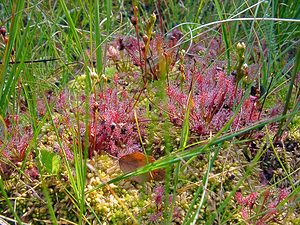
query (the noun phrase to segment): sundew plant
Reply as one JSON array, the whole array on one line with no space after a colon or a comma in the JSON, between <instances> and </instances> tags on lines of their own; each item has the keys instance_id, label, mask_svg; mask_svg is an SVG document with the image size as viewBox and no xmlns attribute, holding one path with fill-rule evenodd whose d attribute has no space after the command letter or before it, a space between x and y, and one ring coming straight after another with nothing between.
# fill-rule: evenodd
<instances>
[{"instance_id":1,"label":"sundew plant","mask_svg":"<svg viewBox=\"0 0 300 225\"><path fill-rule=\"evenodd\" d=\"M273 0L249 1L245 0L183 1L63 1L20 1L0 2L0 160L0 224L216 224L299 224L300 212L299 194L300 166L300 52L299 47L300 25L300 2L292 0L282 1Z\"/></svg>"}]
</instances>

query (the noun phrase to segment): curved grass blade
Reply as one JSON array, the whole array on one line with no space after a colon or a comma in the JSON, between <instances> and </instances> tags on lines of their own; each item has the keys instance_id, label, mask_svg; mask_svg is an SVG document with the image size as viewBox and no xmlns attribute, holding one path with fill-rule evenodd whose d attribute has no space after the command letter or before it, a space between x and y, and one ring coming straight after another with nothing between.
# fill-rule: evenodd
<instances>
[{"instance_id":1,"label":"curved grass blade","mask_svg":"<svg viewBox=\"0 0 300 225\"><path fill-rule=\"evenodd\" d=\"M8 68L13 48L16 38L18 34L19 30L20 21L22 17L22 12L24 8L24 0L17 2L12 2L12 17L11 21L10 32L8 42L5 49L4 55L2 59L2 64L0 70L0 114L3 115L5 114L7 104L4 103L8 101L8 98L9 100L8 94L10 90L14 88L15 87L11 85L12 80L16 80L18 79L14 76L19 76L14 73L12 73L8 74ZM20 55L22 52L22 47L24 46L17 46L19 47L18 52ZM10 80L10 82L6 82L6 80ZM25 39L23 36L23 40ZM15 68L16 66L12 67Z\"/></svg>"},{"instance_id":2,"label":"curved grass blade","mask_svg":"<svg viewBox=\"0 0 300 225\"><path fill-rule=\"evenodd\" d=\"M298 48L295 59L295 62L292 76L291 78L289 87L288 92L286 96L286 99L284 109L282 115L283 116L285 116L287 113L290 101L291 100L293 87L296 79L296 76L300 69L300 48ZM285 120L286 117L283 117L283 118L281 121L276 135L275 138L279 138L282 134L283 132L283 128L282 130Z\"/></svg>"}]
</instances>

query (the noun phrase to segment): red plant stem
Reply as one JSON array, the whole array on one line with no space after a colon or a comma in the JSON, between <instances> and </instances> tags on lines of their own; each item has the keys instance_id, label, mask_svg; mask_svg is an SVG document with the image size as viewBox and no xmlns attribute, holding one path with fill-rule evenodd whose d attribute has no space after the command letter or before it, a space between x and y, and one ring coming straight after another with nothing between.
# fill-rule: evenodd
<instances>
[{"instance_id":1,"label":"red plant stem","mask_svg":"<svg viewBox=\"0 0 300 225\"><path fill-rule=\"evenodd\" d=\"M134 16L136 20L136 24L134 26L137 39L138 48L139 52L139 57L141 65L142 63L142 55L140 43L139 33L138 24L138 7L134 4L134 0L133 2L133 6ZM141 67L142 69L142 64Z\"/></svg>"},{"instance_id":2,"label":"red plant stem","mask_svg":"<svg viewBox=\"0 0 300 225\"><path fill-rule=\"evenodd\" d=\"M136 33L138 46L139 52L140 64L142 61L142 56L140 43L138 31L138 25L135 26L135 31Z\"/></svg>"},{"instance_id":3,"label":"red plant stem","mask_svg":"<svg viewBox=\"0 0 300 225\"><path fill-rule=\"evenodd\" d=\"M238 87L238 83L236 83L234 93L234 99L236 99L237 91Z\"/></svg>"},{"instance_id":4,"label":"red plant stem","mask_svg":"<svg viewBox=\"0 0 300 225\"><path fill-rule=\"evenodd\" d=\"M160 30L162 35L164 35L163 22L163 20L161 12L161 1L159 0L157 2L157 8L159 19L159 24Z\"/></svg>"},{"instance_id":5,"label":"red plant stem","mask_svg":"<svg viewBox=\"0 0 300 225\"><path fill-rule=\"evenodd\" d=\"M95 110L93 114L93 125L94 123L93 130L94 135L93 140L93 152L95 152L96 148L95 150L96 146L96 135L97 137L96 133L97 119L96 113L99 111Z\"/></svg>"},{"instance_id":6,"label":"red plant stem","mask_svg":"<svg viewBox=\"0 0 300 225\"><path fill-rule=\"evenodd\" d=\"M252 105L251 110L249 117L250 122L251 120L251 118L253 114L256 104L256 100L255 100Z\"/></svg>"},{"instance_id":7,"label":"red plant stem","mask_svg":"<svg viewBox=\"0 0 300 225\"><path fill-rule=\"evenodd\" d=\"M225 93L225 91L223 92L222 93L221 99L220 99L218 104L213 110L211 113L211 115L210 122L215 114L216 114L220 111L221 107L223 104L225 100L225 94L227 91L227 89Z\"/></svg>"},{"instance_id":8,"label":"red plant stem","mask_svg":"<svg viewBox=\"0 0 300 225\"><path fill-rule=\"evenodd\" d=\"M147 46L146 45L143 53L144 55L144 63L145 61L144 66L144 74L143 79L144 83L148 82L146 81L147 71L147 48L146 50Z\"/></svg>"},{"instance_id":9,"label":"red plant stem","mask_svg":"<svg viewBox=\"0 0 300 225\"><path fill-rule=\"evenodd\" d=\"M272 213L272 211L268 210L265 215L262 216L260 220L261 221L266 223L266 225L268 221L269 222L276 219L277 216ZM276 210L275 208L274 210ZM277 214L277 211L276 212Z\"/></svg>"},{"instance_id":10,"label":"red plant stem","mask_svg":"<svg viewBox=\"0 0 300 225\"><path fill-rule=\"evenodd\" d=\"M133 105L128 112L128 113L131 112L131 109L132 111L138 102L142 93L145 89L147 85L147 81L145 81L144 85L140 92L139 93L139 94L136 100ZM127 112L128 108L131 104L132 100L128 105L128 106L125 111ZM132 98L133 101L134 97L134 95Z\"/></svg>"},{"instance_id":11,"label":"red plant stem","mask_svg":"<svg viewBox=\"0 0 300 225\"><path fill-rule=\"evenodd\" d=\"M209 106L208 111L206 117L206 123L209 124L211 122L213 115L214 110L213 109L214 102L217 96L216 93L213 97L213 98L210 105Z\"/></svg>"}]
</instances>

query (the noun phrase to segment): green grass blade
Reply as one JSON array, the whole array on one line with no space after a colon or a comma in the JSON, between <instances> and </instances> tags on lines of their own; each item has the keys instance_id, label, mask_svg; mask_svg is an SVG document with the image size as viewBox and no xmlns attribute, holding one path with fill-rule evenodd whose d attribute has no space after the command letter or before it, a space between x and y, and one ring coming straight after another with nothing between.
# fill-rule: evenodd
<instances>
[{"instance_id":1,"label":"green grass blade","mask_svg":"<svg viewBox=\"0 0 300 225\"><path fill-rule=\"evenodd\" d=\"M1 175L0 178L0 189L3 196L6 201L8 206L14 217L19 225L22 225L22 223L19 217L15 211L11 202L5 190L3 181Z\"/></svg>"},{"instance_id":2,"label":"green grass blade","mask_svg":"<svg viewBox=\"0 0 300 225\"><path fill-rule=\"evenodd\" d=\"M227 73L230 74L231 72L231 64L230 51L231 47L230 40L230 33L227 32L227 28L225 24L222 23L221 25L222 29L222 35L225 46L225 51L227 58ZM214 0L217 10L220 20L223 20L223 13L220 4L218 0Z\"/></svg>"},{"instance_id":3,"label":"green grass blade","mask_svg":"<svg viewBox=\"0 0 300 225\"><path fill-rule=\"evenodd\" d=\"M24 7L24 0L22 0L17 3L16 2L12 3L12 17L9 36L9 40L7 45L6 46L4 56L2 59L2 64L0 70L0 115L4 115L6 108L7 104L4 102L8 101L9 97L8 95L9 91L3 91L6 90L14 89L14 86L11 86L11 81L10 83L6 83L7 78L8 79L13 80L15 75L14 73L10 74L7 74L12 51L17 36L19 32L20 26L19 28L20 21L22 17L22 11ZM18 51L19 55L22 51L22 47L24 46L19 46L20 49Z\"/></svg>"},{"instance_id":4,"label":"green grass blade","mask_svg":"<svg viewBox=\"0 0 300 225\"><path fill-rule=\"evenodd\" d=\"M185 147L186 147L189 135L189 120L190 110L192 106L193 100L192 95L193 81L192 81L188 97L186 105L187 105L187 108L185 114L183 126L181 136L179 149L185 149ZM172 195L172 203L170 209L169 216L167 224L171 224L173 215L174 207L175 209L176 196L178 181L180 170L180 164L179 162L175 164L174 181L173 187L174 189ZM167 205L168 198L166 198L166 203Z\"/></svg>"},{"instance_id":5,"label":"green grass blade","mask_svg":"<svg viewBox=\"0 0 300 225\"><path fill-rule=\"evenodd\" d=\"M217 157L221 148L221 144L220 146L219 144L215 151L212 158L211 159L211 154L210 152L208 164L208 168L202 181L203 185L199 187L195 193L189 208L185 216L184 220L182 224L191 224L193 219L193 223L195 223L201 209L204 203L205 198L205 194L204 191L206 190L208 182L209 174L210 173L213 166L213 164ZM197 203L197 201L201 193L202 193L201 201L200 202L196 212L191 216L190 217L191 214L194 209L194 207Z\"/></svg>"},{"instance_id":6,"label":"green grass blade","mask_svg":"<svg viewBox=\"0 0 300 225\"><path fill-rule=\"evenodd\" d=\"M293 87L296 79L296 76L300 69L300 48L298 48L295 59L295 62L292 76L290 82L288 90L286 97L286 99L284 109L282 114L284 117L287 113L289 107L290 99L291 101ZM283 129L282 130L285 120L283 119L280 123L276 136L276 138L278 138L282 135Z\"/></svg>"},{"instance_id":7,"label":"green grass blade","mask_svg":"<svg viewBox=\"0 0 300 225\"><path fill-rule=\"evenodd\" d=\"M96 60L97 74L101 74L103 69L102 54L101 40L100 29L100 22L99 11L100 7L99 5L99 1L95 1L95 7L94 11L95 15L95 33L96 53Z\"/></svg>"}]
</instances>

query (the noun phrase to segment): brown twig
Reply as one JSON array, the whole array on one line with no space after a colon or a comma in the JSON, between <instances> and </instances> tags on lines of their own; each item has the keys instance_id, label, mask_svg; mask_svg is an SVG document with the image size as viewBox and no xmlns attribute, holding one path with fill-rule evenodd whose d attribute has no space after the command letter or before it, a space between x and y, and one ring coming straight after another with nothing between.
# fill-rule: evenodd
<instances>
[{"instance_id":1,"label":"brown twig","mask_svg":"<svg viewBox=\"0 0 300 225\"><path fill-rule=\"evenodd\" d=\"M24 61L23 63L29 64L30 63L39 63L43 62L45 63L47 62L59 60L61 58L52 58L48 59L44 59L36 60L32 60ZM22 62L23 61L10 61L9 64L18 64ZM0 61L0 66L2 63L2 61Z\"/></svg>"}]
</instances>

